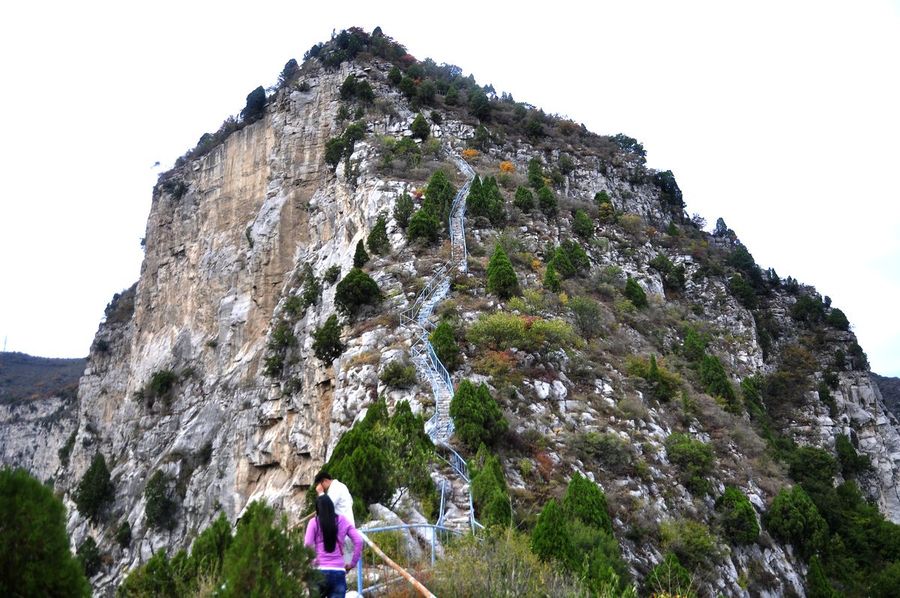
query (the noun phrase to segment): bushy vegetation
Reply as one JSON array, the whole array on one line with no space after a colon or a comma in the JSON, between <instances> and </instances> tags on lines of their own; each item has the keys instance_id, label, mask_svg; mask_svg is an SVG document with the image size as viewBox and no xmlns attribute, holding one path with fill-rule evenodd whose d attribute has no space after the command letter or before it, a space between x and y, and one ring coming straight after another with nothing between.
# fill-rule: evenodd
<instances>
[{"instance_id":1,"label":"bushy vegetation","mask_svg":"<svg viewBox=\"0 0 900 598\"><path fill-rule=\"evenodd\" d=\"M76 557L80 564L87 578L91 578L100 570L102 563L99 549L93 537L88 536L84 541L79 544L76 551Z\"/></svg>"},{"instance_id":2,"label":"bushy vegetation","mask_svg":"<svg viewBox=\"0 0 900 598\"><path fill-rule=\"evenodd\" d=\"M386 386L396 388L408 388L416 383L416 370L414 365L399 360L395 360L387 364L382 372L380 379Z\"/></svg>"},{"instance_id":3,"label":"bushy vegetation","mask_svg":"<svg viewBox=\"0 0 900 598\"><path fill-rule=\"evenodd\" d=\"M424 431L424 423L422 417L413 414L405 400L396 405L394 416L389 416L384 399L379 399L369 407L364 418L341 437L325 467L334 477L347 485L354 499L354 513L361 517L366 513L366 505L378 502L390 506L390 500L397 490L408 491L420 498L430 498L434 491L434 484L429 475L429 465L433 457L434 447ZM316 497L312 488L306 499L311 502Z\"/></svg>"},{"instance_id":4,"label":"bushy vegetation","mask_svg":"<svg viewBox=\"0 0 900 598\"><path fill-rule=\"evenodd\" d=\"M648 302L645 291L643 289L631 276L628 276L626 282L625 287L623 292L626 298L636 307L640 309L647 306Z\"/></svg>"},{"instance_id":5,"label":"bushy vegetation","mask_svg":"<svg viewBox=\"0 0 900 598\"><path fill-rule=\"evenodd\" d=\"M575 240L567 240L562 242L560 246L549 252L549 256L548 264L552 264L558 274L564 278L569 278L587 274L590 269L590 260L583 248Z\"/></svg>"},{"instance_id":6,"label":"bushy vegetation","mask_svg":"<svg viewBox=\"0 0 900 598\"><path fill-rule=\"evenodd\" d=\"M651 570L644 582L645 591L649 596L695 598L697 594L693 576L680 562L674 553L665 553L664 559Z\"/></svg>"},{"instance_id":7,"label":"bushy vegetation","mask_svg":"<svg viewBox=\"0 0 900 598\"><path fill-rule=\"evenodd\" d=\"M710 446L683 433L673 433L664 441L668 460L679 468L678 480L694 494L702 495L710 492L711 484L707 478L712 472L712 467L714 463L714 454Z\"/></svg>"},{"instance_id":8,"label":"bushy vegetation","mask_svg":"<svg viewBox=\"0 0 900 598\"><path fill-rule=\"evenodd\" d=\"M653 259L649 262L649 266L660 273L665 290L669 292L678 292L683 290L686 281L685 268L684 264L676 266L665 254L660 253Z\"/></svg>"},{"instance_id":9,"label":"bushy vegetation","mask_svg":"<svg viewBox=\"0 0 900 598\"><path fill-rule=\"evenodd\" d=\"M317 328L313 334L313 349L316 356L319 359L326 365L330 366L333 361L342 354L345 349L345 345L341 341L341 327L336 315L332 314L321 327Z\"/></svg>"},{"instance_id":10,"label":"bushy vegetation","mask_svg":"<svg viewBox=\"0 0 900 598\"><path fill-rule=\"evenodd\" d=\"M504 205L504 200L494 177L486 177L483 181L476 175L472 182L466 202L467 215L473 217L482 217L488 219L494 227L499 227L505 222L506 216Z\"/></svg>"},{"instance_id":11,"label":"bushy vegetation","mask_svg":"<svg viewBox=\"0 0 900 598\"><path fill-rule=\"evenodd\" d=\"M326 163L335 168L341 159L350 157L353 153L356 142L362 140L365 136L365 124L357 122L348 126L340 136L328 139L325 145L325 153L324 158Z\"/></svg>"},{"instance_id":12,"label":"bushy vegetation","mask_svg":"<svg viewBox=\"0 0 900 598\"><path fill-rule=\"evenodd\" d=\"M393 212L393 216L399 227L405 230L407 227L414 210L414 204L412 199L409 194L404 193L396 200Z\"/></svg>"},{"instance_id":13,"label":"bushy vegetation","mask_svg":"<svg viewBox=\"0 0 900 598\"><path fill-rule=\"evenodd\" d=\"M288 530L286 516L278 519L271 508L260 502L253 502L246 509L237 525L234 536L223 514L196 538L190 554L182 549L170 560L163 551L156 552L149 561L132 571L119 587L117 594L120 598L135 598L149 596L168 598L191 595L214 595L229 597L307 595L317 578L311 563L313 553L303 545L303 529Z\"/></svg>"},{"instance_id":14,"label":"bushy vegetation","mask_svg":"<svg viewBox=\"0 0 900 598\"><path fill-rule=\"evenodd\" d=\"M377 255L383 255L390 250L390 243L387 235L386 228L387 222L384 214L379 214L374 225L367 238L367 244L370 251Z\"/></svg>"},{"instance_id":15,"label":"bushy vegetation","mask_svg":"<svg viewBox=\"0 0 900 598\"><path fill-rule=\"evenodd\" d=\"M701 568L709 568L719 555L719 550L715 539L705 524L689 519L681 519L664 522L660 527L660 534L663 548L673 553L688 570L695 571Z\"/></svg>"},{"instance_id":16,"label":"bushy vegetation","mask_svg":"<svg viewBox=\"0 0 900 598\"><path fill-rule=\"evenodd\" d=\"M613 535L605 497L596 484L575 473L568 487L561 507L554 498L546 503L539 516L532 534L532 549L542 560L557 563L565 570L584 581L587 586L596 590L602 589L612 595L631 595L634 589L629 587L627 567L621 557L618 543Z\"/></svg>"},{"instance_id":17,"label":"bushy vegetation","mask_svg":"<svg viewBox=\"0 0 900 598\"><path fill-rule=\"evenodd\" d=\"M171 481L162 471L158 470L147 481L144 491L144 497L146 501L145 514L149 526L158 529L171 529L175 523L175 516L178 504L173 498L169 486Z\"/></svg>"},{"instance_id":18,"label":"bushy vegetation","mask_svg":"<svg viewBox=\"0 0 900 598\"><path fill-rule=\"evenodd\" d=\"M54 496L52 490L21 469L1 469L0 477L0 536L0 596L59 596L90 597L91 589L78 560L71 554L66 529L66 513L62 502Z\"/></svg>"},{"instance_id":19,"label":"bushy vegetation","mask_svg":"<svg viewBox=\"0 0 900 598\"><path fill-rule=\"evenodd\" d=\"M496 312L483 316L467 330L467 338L477 345L500 351L516 348L528 351L565 349L579 346L581 342L570 325L562 320L548 320L533 317L516 315L504 312Z\"/></svg>"},{"instance_id":20,"label":"bushy vegetation","mask_svg":"<svg viewBox=\"0 0 900 598\"><path fill-rule=\"evenodd\" d=\"M535 205L534 195L531 190L520 185L516 190L513 202L513 205L523 212L528 213L534 209Z\"/></svg>"},{"instance_id":21,"label":"bushy vegetation","mask_svg":"<svg viewBox=\"0 0 900 598\"><path fill-rule=\"evenodd\" d=\"M430 335L429 339L437 356L450 373L454 370L461 364L460 354L460 350L456 340L454 329L449 322L445 320L440 323Z\"/></svg>"},{"instance_id":22,"label":"bushy vegetation","mask_svg":"<svg viewBox=\"0 0 900 598\"><path fill-rule=\"evenodd\" d=\"M478 518L481 524L487 526L497 525L508 526L512 523L512 509L505 477L499 460L496 455L490 454L482 444L475 459L477 465L471 467L471 491Z\"/></svg>"},{"instance_id":23,"label":"bushy vegetation","mask_svg":"<svg viewBox=\"0 0 900 598\"><path fill-rule=\"evenodd\" d=\"M738 489L732 486L727 486L723 495L716 500L716 509L719 513L719 522L724 536L734 544L748 544L756 542L760 531L755 512L748 498Z\"/></svg>"},{"instance_id":24,"label":"bushy vegetation","mask_svg":"<svg viewBox=\"0 0 900 598\"><path fill-rule=\"evenodd\" d=\"M427 121L421 113L418 113L411 124L410 128L413 137L421 140L422 141L426 140L430 134L430 126Z\"/></svg>"},{"instance_id":25,"label":"bushy vegetation","mask_svg":"<svg viewBox=\"0 0 900 598\"><path fill-rule=\"evenodd\" d=\"M580 237L584 239L588 239L592 238L594 225L592 220L584 210L579 209L574 212L573 219L573 231Z\"/></svg>"},{"instance_id":26,"label":"bushy vegetation","mask_svg":"<svg viewBox=\"0 0 900 598\"><path fill-rule=\"evenodd\" d=\"M791 489L784 489L777 495L765 515L764 521L767 529L774 538L793 545L804 558L808 558L825 547L828 536L828 526L813 502L802 488L798 486Z\"/></svg>"},{"instance_id":27,"label":"bushy vegetation","mask_svg":"<svg viewBox=\"0 0 900 598\"><path fill-rule=\"evenodd\" d=\"M382 300L382 294L376 282L367 274L356 266L336 285L334 304L339 311L350 319L354 318L365 305L376 305Z\"/></svg>"},{"instance_id":28,"label":"bushy vegetation","mask_svg":"<svg viewBox=\"0 0 900 598\"><path fill-rule=\"evenodd\" d=\"M450 414L454 421L455 433L463 444L474 450L482 444L493 446L506 431L508 424L502 413L498 404L491 394L486 384L482 383L476 388L469 380L464 380L458 385L450 405Z\"/></svg>"},{"instance_id":29,"label":"bushy vegetation","mask_svg":"<svg viewBox=\"0 0 900 598\"><path fill-rule=\"evenodd\" d=\"M427 586L438 596L584 596L586 591L577 580L554 564L542 561L530 550L528 536L508 527L497 527L480 536L468 535L447 547L444 557L437 561L433 581Z\"/></svg>"},{"instance_id":30,"label":"bushy vegetation","mask_svg":"<svg viewBox=\"0 0 900 598\"><path fill-rule=\"evenodd\" d=\"M90 465L77 486L73 495L73 499L79 512L92 521L97 521L101 519L105 508L114 498L115 488L110 478L110 474L104 455L98 452L94 457Z\"/></svg>"},{"instance_id":31,"label":"bushy vegetation","mask_svg":"<svg viewBox=\"0 0 900 598\"><path fill-rule=\"evenodd\" d=\"M240 115L242 119L245 123L252 123L262 118L265 112L266 96L264 88L260 86L251 91L246 98L246 104Z\"/></svg>"},{"instance_id":32,"label":"bushy vegetation","mask_svg":"<svg viewBox=\"0 0 900 598\"><path fill-rule=\"evenodd\" d=\"M699 373L701 382L704 386L706 392L715 397L719 397L730 411L735 412L740 412L740 404L739 399L730 380L721 362L718 357L706 354L702 358L699 363Z\"/></svg>"},{"instance_id":33,"label":"bushy vegetation","mask_svg":"<svg viewBox=\"0 0 900 598\"><path fill-rule=\"evenodd\" d=\"M506 299L518 293L518 280L515 271L509 258L503 249L502 245L498 243L495 247L494 251L489 261L487 269L487 291L497 294L502 299Z\"/></svg>"},{"instance_id":34,"label":"bushy vegetation","mask_svg":"<svg viewBox=\"0 0 900 598\"><path fill-rule=\"evenodd\" d=\"M354 255L353 264L355 269L360 269L364 267L368 262L370 258L367 252L366 252L364 244L362 240L358 241L356 246Z\"/></svg>"},{"instance_id":35,"label":"bushy vegetation","mask_svg":"<svg viewBox=\"0 0 900 598\"><path fill-rule=\"evenodd\" d=\"M655 355L651 355L648 360L638 356L628 360L628 374L642 378L646 384L646 390L650 396L659 401L665 402L674 399L682 388L682 382L680 376L669 371L658 363Z\"/></svg>"}]
</instances>

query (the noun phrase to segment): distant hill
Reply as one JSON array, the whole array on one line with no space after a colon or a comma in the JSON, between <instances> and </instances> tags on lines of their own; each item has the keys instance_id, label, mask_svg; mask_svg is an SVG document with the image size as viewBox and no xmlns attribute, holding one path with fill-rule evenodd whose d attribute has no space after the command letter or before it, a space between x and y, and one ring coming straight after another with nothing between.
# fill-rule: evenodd
<instances>
[{"instance_id":1,"label":"distant hill","mask_svg":"<svg viewBox=\"0 0 900 598\"><path fill-rule=\"evenodd\" d=\"M900 419L900 378L894 377L885 377L873 373L872 375L882 395L886 407Z\"/></svg>"},{"instance_id":2,"label":"distant hill","mask_svg":"<svg viewBox=\"0 0 900 598\"><path fill-rule=\"evenodd\" d=\"M36 357L16 352L0 352L0 404L54 396L72 397L76 395L79 379L85 368L86 358L63 359Z\"/></svg>"}]
</instances>

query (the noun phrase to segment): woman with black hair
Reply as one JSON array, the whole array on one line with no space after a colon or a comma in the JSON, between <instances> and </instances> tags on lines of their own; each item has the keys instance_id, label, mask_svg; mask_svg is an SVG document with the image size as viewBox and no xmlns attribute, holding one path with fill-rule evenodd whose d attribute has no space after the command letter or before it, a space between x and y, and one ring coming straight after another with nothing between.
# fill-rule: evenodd
<instances>
[{"instance_id":1,"label":"woman with black hair","mask_svg":"<svg viewBox=\"0 0 900 598\"><path fill-rule=\"evenodd\" d=\"M316 555L314 563L324 578L319 587L319 592L323 598L344 598L347 589L346 582L346 573L354 568L361 557L363 539L352 523L343 516L336 514L333 502L328 496L323 494L316 499L316 516L308 524L305 536L305 545L315 550ZM350 563L345 565L342 550L344 539L348 536L352 539L354 550Z\"/></svg>"}]
</instances>

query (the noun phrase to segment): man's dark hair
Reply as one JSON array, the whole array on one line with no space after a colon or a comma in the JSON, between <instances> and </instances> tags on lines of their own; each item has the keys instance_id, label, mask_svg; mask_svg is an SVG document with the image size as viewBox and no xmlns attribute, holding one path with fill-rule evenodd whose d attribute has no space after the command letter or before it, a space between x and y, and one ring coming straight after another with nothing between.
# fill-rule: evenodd
<instances>
[{"instance_id":1,"label":"man's dark hair","mask_svg":"<svg viewBox=\"0 0 900 598\"><path fill-rule=\"evenodd\" d=\"M314 479L314 486L316 486L325 480L333 480L332 476L328 472L323 470L316 475Z\"/></svg>"}]
</instances>

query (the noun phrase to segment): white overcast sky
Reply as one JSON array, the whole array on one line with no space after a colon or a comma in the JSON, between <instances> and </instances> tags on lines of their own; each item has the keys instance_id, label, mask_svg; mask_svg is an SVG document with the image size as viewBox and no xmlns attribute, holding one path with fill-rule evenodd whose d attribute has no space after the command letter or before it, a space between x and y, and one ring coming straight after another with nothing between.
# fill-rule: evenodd
<instances>
[{"instance_id":1,"label":"white overcast sky","mask_svg":"<svg viewBox=\"0 0 900 598\"><path fill-rule=\"evenodd\" d=\"M159 160L166 169L202 135L242 108L246 94L258 85L271 86L285 62L345 26L381 27L418 57L453 63L516 98L568 116L601 134L623 132L644 142L650 166L674 171L690 211L712 222L722 215L763 266L813 285L846 312L876 372L900 377L900 190L900 1L721 2L440 2L169 2L6 2L0 10L0 52L4 85L0 93L2 190L0 196L0 342L7 338L7 349L45 356L85 356L108 300L139 278L141 244Z\"/></svg>"}]
</instances>

